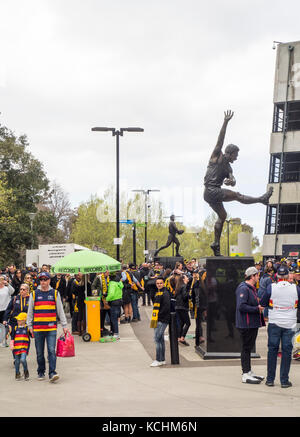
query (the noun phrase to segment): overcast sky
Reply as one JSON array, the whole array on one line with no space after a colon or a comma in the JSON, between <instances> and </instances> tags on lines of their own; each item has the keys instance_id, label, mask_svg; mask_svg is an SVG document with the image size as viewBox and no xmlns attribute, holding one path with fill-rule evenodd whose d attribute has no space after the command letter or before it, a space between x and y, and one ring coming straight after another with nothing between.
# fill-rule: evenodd
<instances>
[{"instance_id":1,"label":"overcast sky","mask_svg":"<svg viewBox=\"0 0 300 437\"><path fill-rule=\"evenodd\" d=\"M161 194L151 194L156 199L160 196L166 207L167 214L182 215L185 223L199 225L211 211L202 198L203 180L208 160L222 124L224 110L231 109L236 113L228 127L225 144L234 143L240 147L239 159L232 165L237 183L235 189L243 194L260 195L266 191L269 163L269 148L273 109L273 92L276 50L272 50L273 40L285 42L299 40L299 1L219 0L204 1L197 0L69 0L2 0L0 4L1 23L0 28L1 53L0 76L0 121L19 135L27 134L31 151L42 163L49 179L57 181L69 195L74 207L115 182L115 140L110 133L90 132L93 126L125 127L136 126L144 128L144 133L127 133L120 139L121 185L124 190L156 188L161 190ZM246 206L234 202L226 205L228 214L250 224L261 240L264 231L265 207L261 205Z\"/></svg>"}]
</instances>

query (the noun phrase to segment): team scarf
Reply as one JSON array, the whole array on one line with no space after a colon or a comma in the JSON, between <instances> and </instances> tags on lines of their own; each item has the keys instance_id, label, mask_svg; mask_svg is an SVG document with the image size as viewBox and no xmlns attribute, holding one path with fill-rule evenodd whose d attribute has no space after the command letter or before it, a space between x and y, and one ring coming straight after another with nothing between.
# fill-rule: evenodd
<instances>
[{"instance_id":1,"label":"team scarf","mask_svg":"<svg viewBox=\"0 0 300 437\"><path fill-rule=\"evenodd\" d=\"M175 294L175 290L171 285L170 281L170 277L168 277L165 282L165 286L168 290L174 297Z\"/></svg>"},{"instance_id":2,"label":"team scarf","mask_svg":"<svg viewBox=\"0 0 300 437\"><path fill-rule=\"evenodd\" d=\"M23 282L28 285L30 289L30 293L32 293L34 291L34 287L32 282Z\"/></svg>"},{"instance_id":3,"label":"team scarf","mask_svg":"<svg viewBox=\"0 0 300 437\"><path fill-rule=\"evenodd\" d=\"M150 324L150 328L157 328L159 309L160 311L161 299L163 295L163 291L158 291L155 295L155 301L153 307L151 320Z\"/></svg>"},{"instance_id":4,"label":"team scarf","mask_svg":"<svg viewBox=\"0 0 300 437\"><path fill-rule=\"evenodd\" d=\"M109 282L109 277L108 275L105 281L105 277L104 274L101 274L102 291L103 293L107 293Z\"/></svg>"},{"instance_id":5,"label":"team scarf","mask_svg":"<svg viewBox=\"0 0 300 437\"><path fill-rule=\"evenodd\" d=\"M78 297L74 294L72 295L74 302L75 300L74 305L74 312L79 312L78 305ZM83 285L82 281L80 282L76 280L78 279L74 279L74 281L77 286L81 286Z\"/></svg>"},{"instance_id":6,"label":"team scarf","mask_svg":"<svg viewBox=\"0 0 300 437\"><path fill-rule=\"evenodd\" d=\"M192 294L193 289L195 281L195 279L193 278L190 289L189 294L189 310L192 311L193 309Z\"/></svg>"},{"instance_id":7,"label":"team scarf","mask_svg":"<svg viewBox=\"0 0 300 437\"><path fill-rule=\"evenodd\" d=\"M129 283L131 286L132 290L137 291L138 291L138 287L137 286L133 281L129 272L128 271L124 272L126 273L127 279Z\"/></svg>"}]
</instances>

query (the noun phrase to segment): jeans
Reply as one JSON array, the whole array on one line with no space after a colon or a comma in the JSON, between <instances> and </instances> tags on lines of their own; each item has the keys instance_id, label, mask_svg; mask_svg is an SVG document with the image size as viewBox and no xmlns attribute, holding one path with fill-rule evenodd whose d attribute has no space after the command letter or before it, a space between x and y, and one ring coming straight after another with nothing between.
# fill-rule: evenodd
<instances>
[{"instance_id":1,"label":"jeans","mask_svg":"<svg viewBox=\"0 0 300 437\"><path fill-rule=\"evenodd\" d=\"M292 329L282 328L273 323L268 323L268 345L267 368L267 381L273 382L275 378L277 362L277 357L279 346L281 340L281 350L282 354L280 368L280 380L281 384L286 384L289 380L289 373L291 362L291 358L293 346L292 339L295 332Z\"/></svg>"},{"instance_id":2,"label":"jeans","mask_svg":"<svg viewBox=\"0 0 300 437\"><path fill-rule=\"evenodd\" d=\"M22 364L23 365L24 373L27 372L28 369L27 364L27 353L20 353L22 354L15 355L14 358L15 364L15 368L16 374L20 373L20 364Z\"/></svg>"},{"instance_id":3,"label":"jeans","mask_svg":"<svg viewBox=\"0 0 300 437\"><path fill-rule=\"evenodd\" d=\"M164 333L168 325L168 323L164 323L158 321L157 326L154 330L154 339L156 347L156 360L160 362L165 361L165 348Z\"/></svg>"},{"instance_id":4,"label":"jeans","mask_svg":"<svg viewBox=\"0 0 300 437\"><path fill-rule=\"evenodd\" d=\"M51 376L55 373L56 365L56 340L57 330L53 331L42 331L34 332L35 345L36 349L38 367L37 371L38 375L44 375L46 369L44 353L45 342L46 340L47 345L49 364L49 376Z\"/></svg>"},{"instance_id":5,"label":"jeans","mask_svg":"<svg viewBox=\"0 0 300 437\"><path fill-rule=\"evenodd\" d=\"M258 328L239 328L239 330L241 337L242 345L241 356L241 360L242 372L244 373L248 373L251 369L251 352L255 345L256 340L258 332Z\"/></svg>"},{"instance_id":6,"label":"jeans","mask_svg":"<svg viewBox=\"0 0 300 437\"><path fill-rule=\"evenodd\" d=\"M113 334L117 334L119 333L118 322L118 317L120 317L120 305L111 305L110 312L110 316L112 328Z\"/></svg>"},{"instance_id":7,"label":"jeans","mask_svg":"<svg viewBox=\"0 0 300 437\"><path fill-rule=\"evenodd\" d=\"M140 319L140 315L138 307L138 292L132 292L131 295L131 300L133 315L133 319Z\"/></svg>"}]
</instances>

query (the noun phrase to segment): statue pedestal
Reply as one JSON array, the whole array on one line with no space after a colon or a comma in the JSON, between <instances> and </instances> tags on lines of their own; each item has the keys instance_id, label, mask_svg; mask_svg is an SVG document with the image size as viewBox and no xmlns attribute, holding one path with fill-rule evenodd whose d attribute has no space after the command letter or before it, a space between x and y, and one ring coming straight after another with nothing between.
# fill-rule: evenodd
<instances>
[{"instance_id":1,"label":"statue pedestal","mask_svg":"<svg viewBox=\"0 0 300 437\"><path fill-rule=\"evenodd\" d=\"M209 359L240 358L241 345L240 334L235 325L236 299L235 291L238 285L245 279L244 274L245 270L250 266L254 266L254 259L251 257L208 257L200 260L201 265L206 265L207 276L206 277L206 290L208 301L206 324L202 322L203 336L206 341L194 350L204 359ZM261 358L253 349L251 356L253 358Z\"/></svg>"},{"instance_id":2,"label":"statue pedestal","mask_svg":"<svg viewBox=\"0 0 300 437\"><path fill-rule=\"evenodd\" d=\"M167 257L157 256L155 257L154 258L154 262L158 262L163 265L164 269L169 268L173 270L174 270L176 262L179 262L184 263L184 258L182 257Z\"/></svg>"}]
</instances>

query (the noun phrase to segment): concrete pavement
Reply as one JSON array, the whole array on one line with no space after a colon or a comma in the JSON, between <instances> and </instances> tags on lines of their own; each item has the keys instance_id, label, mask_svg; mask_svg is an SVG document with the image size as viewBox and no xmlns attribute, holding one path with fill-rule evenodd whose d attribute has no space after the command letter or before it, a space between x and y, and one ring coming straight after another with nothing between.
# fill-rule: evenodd
<instances>
[{"instance_id":1,"label":"concrete pavement","mask_svg":"<svg viewBox=\"0 0 300 437\"><path fill-rule=\"evenodd\" d=\"M154 358L153 330L149 328L151 307L140 307L142 322L120 325L120 341L111 343L84 343L80 337L75 336L76 356L71 358L57 358L57 370L62 378L55 383L37 380L35 348L33 341L28 359L30 377L29 381L15 381L11 350L7 348L0 348L0 387L1 417L89 417L243 417L247 416L258 417L300 417L300 363L293 361L289 375L294 387L282 389L279 382L279 368L275 387L268 387L263 383L256 385L242 384L241 378L240 360L214 360L204 361L194 352L193 339L188 347L180 347L180 365L171 366L168 352L167 357L167 366L151 369L150 364ZM263 358L252 361L254 370L261 375L266 375L266 329L262 328L259 333L257 344L257 350ZM192 326L189 333L193 332L194 320ZM167 351L170 344L166 341Z\"/></svg>"}]
</instances>

